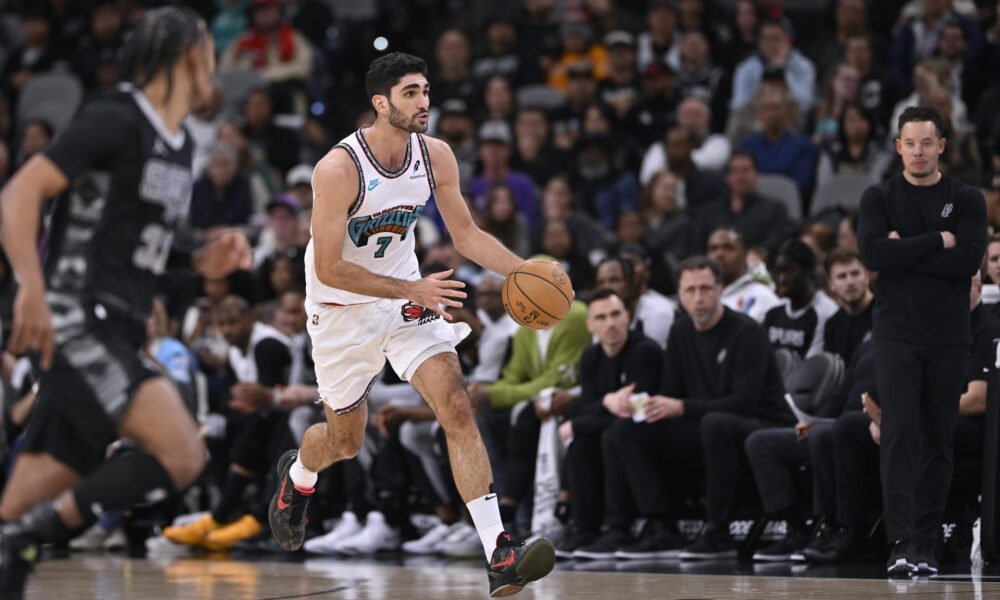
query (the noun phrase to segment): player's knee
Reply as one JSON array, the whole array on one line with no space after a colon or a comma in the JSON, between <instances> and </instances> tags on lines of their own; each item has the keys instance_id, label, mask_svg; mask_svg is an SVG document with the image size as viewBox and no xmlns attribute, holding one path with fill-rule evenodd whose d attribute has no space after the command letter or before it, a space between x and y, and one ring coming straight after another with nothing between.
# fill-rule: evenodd
<instances>
[{"instance_id":1,"label":"player's knee","mask_svg":"<svg viewBox=\"0 0 1000 600\"><path fill-rule=\"evenodd\" d=\"M161 460L177 490L185 489L195 482L204 469L207 463L207 450L203 441L199 438L196 440L183 445L174 455L166 460Z\"/></svg>"},{"instance_id":2,"label":"player's knee","mask_svg":"<svg viewBox=\"0 0 1000 600\"><path fill-rule=\"evenodd\" d=\"M331 431L331 442L334 452L334 460L339 461L352 459L358 455L363 444L365 436L364 430L359 431L343 432L337 432L335 437Z\"/></svg>"},{"instance_id":3,"label":"player's knee","mask_svg":"<svg viewBox=\"0 0 1000 600\"><path fill-rule=\"evenodd\" d=\"M475 422L468 395L464 390L457 390L450 393L445 400L442 406L442 410L438 410L436 415L443 428L447 431L470 426L475 427Z\"/></svg>"}]
</instances>

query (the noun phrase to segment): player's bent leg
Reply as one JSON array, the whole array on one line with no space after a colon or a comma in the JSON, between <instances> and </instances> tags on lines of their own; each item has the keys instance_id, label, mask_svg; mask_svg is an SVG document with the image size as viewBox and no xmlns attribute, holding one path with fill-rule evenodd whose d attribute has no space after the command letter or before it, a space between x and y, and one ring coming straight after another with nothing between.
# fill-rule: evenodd
<instances>
[{"instance_id":1,"label":"player's bent leg","mask_svg":"<svg viewBox=\"0 0 1000 600\"><path fill-rule=\"evenodd\" d=\"M496 496L492 489L492 474L487 454L473 416L457 357L453 352L443 352L429 357L419 365L410 380L434 411L446 434L450 458L457 488L467 504L489 560L490 597L501 597L516 594L529 583L545 576L553 569L555 562L555 551L551 542L543 537L528 544L513 542L503 528Z\"/></svg>"},{"instance_id":2,"label":"player's bent leg","mask_svg":"<svg viewBox=\"0 0 1000 600\"><path fill-rule=\"evenodd\" d=\"M367 404L363 403L355 409L340 415L326 404L324 407L327 421L310 427L303 436L302 445L298 450L289 450L279 460L277 470L280 484L270 503L268 514L273 538L286 551L296 551L303 545L305 529L305 511L313 492L318 472L336 462L356 457L363 443L368 414Z\"/></svg>"},{"instance_id":3,"label":"player's bent leg","mask_svg":"<svg viewBox=\"0 0 1000 600\"><path fill-rule=\"evenodd\" d=\"M198 433L198 426L172 384L161 376L145 381L139 388L119 427L119 434L135 441L159 462L169 475L176 490L185 489L197 479L206 464L207 454L205 445Z\"/></svg>"},{"instance_id":4,"label":"player's bent leg","mask_svg":"<svg viewBox=\"0 0 1000 600\"><path fill-rule=\"evenodd\" d=\"M0 519L6 523L19 519L34 506L46 500L56 498L61 493L77 484L81 478L81 474L46 452L22 452L17 458L0 500Z\"/></svg>"}]
</instances>

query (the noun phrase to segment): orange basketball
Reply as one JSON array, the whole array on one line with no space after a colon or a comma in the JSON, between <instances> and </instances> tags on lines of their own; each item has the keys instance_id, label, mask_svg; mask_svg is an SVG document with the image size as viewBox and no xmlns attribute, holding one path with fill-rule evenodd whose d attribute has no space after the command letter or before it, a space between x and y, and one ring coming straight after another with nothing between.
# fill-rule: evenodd
<instances>
[{"instance_id":1,"label":"orange basketball","mask_svg":"<svg viewBox=\"0 0 1000 600\"><path fill-rule=\"evenodd\" d=\"M533 259L524 262L508 275L502 288L502 300L507 313L520 325L534 329L548 329L555 326L569 312L574 295L569 277L560 266L547 260Z\"/></svg>"}]
</instances>

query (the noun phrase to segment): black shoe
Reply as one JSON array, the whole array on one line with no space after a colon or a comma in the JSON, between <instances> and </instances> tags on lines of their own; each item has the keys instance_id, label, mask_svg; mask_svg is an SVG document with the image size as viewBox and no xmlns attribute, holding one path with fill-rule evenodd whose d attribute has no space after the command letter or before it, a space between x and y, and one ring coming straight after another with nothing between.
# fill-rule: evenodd
<instances>
[{"instance_id":1,"label":"black shoe","mask_svg":"<svg viewBox=\"0 0 1000 600\"><path fill-rule=\"evenodd\" d=\"M569 559L573 558L575 550L592 544L599 536L596 532L588 530L580 530L571 532L555 545L555 552L557 558Z\"/></svg>"},{"instance_id":2,"label":"black shoe","mask_svg":"<svg viewBox=\"0 0 1000 600\"><path fill-rule=\"evenodd\" d=\"M807 559L817 562L836 562L868 558L873 555L872 549L866 537L858 533L851 527L842 526L836 529L830 528L812 541L803 552Z\"/></svg>"},{"instance_id":3,"label":"black shoe","mask_svg":"<svg viewBox=\"0 0 1000 600\"><path fill-rule=\"evenodd\" d=\"M939 565L936 550L936 544L917 544L914 548L914 553L912 560L916 568L916 573L923 575L937 575L939 571Z\"/></svg>"},{"instance_id":4,"label":"black shoe","mask_svg":"<svg viewBox=\"0 0 1000 600\"><path fill-rule=\"evenodd\" d=\"M590 559L595 560L610 559L614 559L616 552L636 540L626 532L618 529L613 528L604 532L596 539L591 544L579 547L573 553L573 559Z\"/></svg>"},{"instance_id":5,"label":"black shoe","mask_svg":"<svg viewBox=\"0 0 1000 600\"><path fill-rule=\"evenodd\" d=\"M514 544L508 533L501 533L497 539L497 547L492 556L488 569L491 597L505 597L518 593L529 583L545 577L555 566L555 551L551 542L543 537L527 545L522 543Z\"/></svg>"},{"instance_id":6,"label":"black shoe","mask_svg":"<svg viewBox=\"0 0 1000 600\"><path fill-rule=\"evenodd\" d=\"M915 551L914 545L908 540L899 540L893 544L887 563L887 573L890 578L908 578L916 572L917 567L914 561Z\"/></svg>"},{"instance_id":7,"label":"black shoe","mask_svg":"<svg viewBox=\"0 0 1000 600\"><path fill-rule=\"evenodd\" d=\"M784 538L755 552L753 556L753 561L774 562L790 561L794 559L794 555L802 553L804 548L808 543L810 538L806 533L790 530Z\"/></svg>"},{"instance_id":8,"label":"black shoe","mask_svg":"<svg viewBox=\"0 0 1000 600\"><path fill-rule=\"evenodd\" d=\"M623 547L614 554L615 558L627 560L668 559L678 559L685 544L685 540L679 535L670 530L666 525L652 520L646 526L638 538Z\"/></svg>"},{"instance_id":9,"label":"black shoe","mask_svg":"<svg viewBox=\"0 0 1000 600\"><path fill-rule=\"evenodd\" d=\"M738 554L737 546L726 527L719 525L707 524L694 542L680 553L680 559L685 560L712 560L736 558Z\"/></svg>"},{"instance_id":10,"label":"black shoe","mask_svg":"<svg viewBox=\"0 0 1000 600\"><path fill-rule=\"evenodd\" d=\"M276 492L270 503L268 516L271 530L275 540L281 548L287 551L296 551L303 545L306 521L305 516L305 510L313 491L303 492L295 487L289 475L289 471L297 456L298 451L293 449L283 454L279 460L277 470L280 483Z\"/></svg>"},{"instance_id":11,"label":"black shoe","mask_svg":"<svg viewBox=\"0 0 1000 600\"><path fill-rule=\"evenodd\" d=\"M0 528L0 598L14 600L22 600L28 576L33 571L33 563L37 561L41 546L30 537L23 535L18 523L11 523Z\"/></svg>"}]
</instances>

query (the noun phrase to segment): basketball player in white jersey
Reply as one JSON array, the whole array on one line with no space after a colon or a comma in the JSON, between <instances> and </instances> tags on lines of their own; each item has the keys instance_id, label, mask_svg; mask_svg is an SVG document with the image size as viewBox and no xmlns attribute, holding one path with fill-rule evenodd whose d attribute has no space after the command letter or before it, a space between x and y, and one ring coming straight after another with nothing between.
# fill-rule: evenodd
<instances>
[{"instance_id":1,"label":"basketball player in white jersey","mask_svg":"<svg viewBox=\"0 0 1000 600\"><path fill-rule=\"evenodd\" d=\"M434 411L444 429L457 488L467 504L487 555L491 597L508 596L547 574L554 566L554 548L545 538L526 545L513 543L502 525L489 462L472 413L454 346L469 332L466 326L452 325L444 307L461 307L464 283L447 279L451 270L421 278L414 250L414 224L432 193L458 251L485 268L506 276L523 260L476 226L461 195L456 158L446 143L420 135L427 129L429 93L425 61L404 53L390 53L373 61L366 76L366 90L377 115L374 125L355 132L334 147L315 167L312 237L306 252L308 330L312 339L317 378L327 420L306 430L299 450L286 453L278 463L280 486L270 505L270 522L275 539L285 550L297 550L303 543L306 507L319 472L335 462L356 456L363 441L368 415L365 397L387 358L400 377L411 382Z\"/></svg>"}]
</instances>

